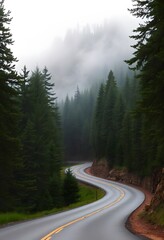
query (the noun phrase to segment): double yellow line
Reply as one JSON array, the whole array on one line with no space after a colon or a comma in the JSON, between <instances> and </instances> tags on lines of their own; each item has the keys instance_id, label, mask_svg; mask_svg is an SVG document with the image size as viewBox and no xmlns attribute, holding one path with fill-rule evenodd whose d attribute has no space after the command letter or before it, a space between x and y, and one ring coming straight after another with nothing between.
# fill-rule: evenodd
<instances>
[{"instance_id":1,"label":"double yellow line","mask_svg":"<svg viewBox=\"0 0 164 240\"><path fill-rule=\"evenodd\" d=\"M78 222L83 220L96 214L102 211L103 210L111 207L122 200L124 198L125 194L123 190L121 188L117 187L110 183L102 183L104 184L112 187L120 192L120 195L116 200L109 204L95 211L81 217L67 223L55 229L51 232L41 239L42 240L50 240L52 236L53 235L54 235L60 232L65 228ZM93 181L100 182L99 180L95 180Z\"/></svg>"}]
</instances>

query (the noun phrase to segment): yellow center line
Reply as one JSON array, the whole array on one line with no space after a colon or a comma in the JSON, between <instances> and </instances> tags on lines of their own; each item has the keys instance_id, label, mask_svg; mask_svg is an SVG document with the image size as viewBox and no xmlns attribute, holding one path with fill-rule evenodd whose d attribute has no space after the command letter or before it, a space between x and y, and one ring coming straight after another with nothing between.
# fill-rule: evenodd
<instances>
[{"instance_id":1,"label":"yellow center line","mask_svg":"<svg viewBox=\"0 0 164 240\"><path fill-rule=\"evenodd\" d=\"M63 227L60 227L56 229L51 232L47 235L40 240L50 240L53 234L56 234L63 230Z\"/></svg>"},{"instance_id":2,"label":"yellow center line","mask_svg":"<svg viewBox=\"0 0 164 240\"><path fill-rule=\"evenodd\" d=\"M120 195L116 200L109 204L93 212L76 219L61 226L55 229L51 232L41 239L42 240L50 240L52 236L53 235L58 233L64 229L65 228L73 224L83 220L84 219L85 219L94 215L100 212L105 209L109 208L119 202L124 198L125 194L123 190L118 187L117 187L110 183L105 183L107 182L103 183L104 184L112 187L116 189L120 192ZM96 182L102 182L100 181L95 179Z\"/></svg>"}]
</instances>

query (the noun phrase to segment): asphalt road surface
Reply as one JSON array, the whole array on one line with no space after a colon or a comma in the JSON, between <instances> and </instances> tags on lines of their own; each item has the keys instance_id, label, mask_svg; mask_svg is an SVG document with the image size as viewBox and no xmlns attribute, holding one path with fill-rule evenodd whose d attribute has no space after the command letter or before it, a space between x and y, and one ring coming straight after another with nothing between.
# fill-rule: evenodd
<instances>
[{"instance_id":1,"label":"asphalt road surface","mask_svg":"<svg viewBox=\"0 0 164 240\"><path fill-rule=\"evenodd\" d=\"M106 195L101 199L93 203L68 211L34 220L24 222L10 226L4 227L0 229L0 240L132 240L147 239L143 237L134 235L125 228L125 223L130 213L142 203L144 199L144 194L138 190L128 186L118 183L102 179L88 175L83 170L91 164L89 163L86 164L80 165L72 167L73 174L80 180L87 182L103 189L106 191ZM96 189L95 191L95 200L96 198Z\"/></svg>"}]
</instances>

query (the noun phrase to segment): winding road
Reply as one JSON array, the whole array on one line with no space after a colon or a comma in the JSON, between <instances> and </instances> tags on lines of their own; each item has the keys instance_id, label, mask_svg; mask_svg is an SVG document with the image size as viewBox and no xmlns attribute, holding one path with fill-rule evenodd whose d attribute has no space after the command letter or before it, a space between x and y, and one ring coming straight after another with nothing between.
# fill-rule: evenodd
<instances>
[{"instance_id":1,"label":"winding road","mask_svg":"<svg viewBox=\"0 0 164 240\"><path fill-rule=\"evenodd\" d=\"M0 240L132 240L147 239L143 237L134 235L125 228L125 223L130 213L142 203L144 199L144 194L138 190L128 186L118 183L88 175L83 170L91 165L90 162L82 165L78 165L71 168L76 178L80 180L104 189L106 191L106 195L101 199L93 203L68 211L45 217L21 223L6 227L0 228ZM95 196L96 198L96 191Z\"/></svg>"}]
</instances>

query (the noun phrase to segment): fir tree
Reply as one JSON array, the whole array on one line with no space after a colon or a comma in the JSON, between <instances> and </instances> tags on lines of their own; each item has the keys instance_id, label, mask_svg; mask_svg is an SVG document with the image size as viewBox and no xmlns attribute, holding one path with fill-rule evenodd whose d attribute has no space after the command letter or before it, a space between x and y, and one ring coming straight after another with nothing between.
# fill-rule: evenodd
<instances>
[{"instance_id":1,"label":"fir tree","mask_svg":"<svg viewBox=\"0 0 164 240\"><path fill-rule=\"evenodd\" d=\"M103 130L105 138L105 155L111 165L113 165L115 160L116 144L116 137L114 113L115 109L115 105L117 100L117 96L118 92L117 85L115 78L112 71L109 72L107 83L106 81L105 94L104 110L103 119Z\"/></svg>"},{"instance_id":2,"label":"fir tree","mask_svg":"<svg viewBox=\"0 0 164 240\"><path fill-rule=\"evenodd\" d=\"M149 174L155 167L159 167L163 165L163 160L162 153L161 149L164 149L164 127L163 123L164 117L164 97L163 99L164 83L163 79L164 77L164 72L163 68L164 64L164 23L163 4L163 0L147 0L143 1L137 0L133 0L134 4L134 8L129 11L135 16L142 18L143 22L138 28L134 30L135 35L132 36L137 42L133 47L135 50L133 58L127 61L130 65L134 65L133 69L139 70L138 78L140 79L141 99L139 107L139 111L144 115L144 121L146 124L143 129L144 133L154 144L154 150L152 156L154 156L154 159L150 159L149 163L150 167ZM145 157L151 156L146 154L148 153L152 145L148 143Z\"/></svg>"},{"instance_id":3,"label":"fir tree","mask_svg":"<svg viewBox=\"0 0 164 240\"><path fill-rule=\"evenodd\" d=\"M46 68L41 72L37 67L29 79L27 84L20 98L28 107L24 108L24 104L22 104L23 117L24 121L21 121L22 137L22 147L23 145L22 153L24 162L22 174L22 181L25 189L22 192L22 201L25 211L34 211L52 208L54 206L59 206L61 201L61 193L58 185L61 181L60 176L60 172L62 157L61 137L60 120L57 107L54 101L53 85L50 82L51 79Z\"/></svg>"},{"instance_id":4,"label":"fir tree","mask_svg":"<svg viewBox=\"0 0 164 240\"><path fill-rule=\"evenodd\" d=\"M6 211L15 208L17 203L18 185L16 177L19 168L21 163L21 160L19 156L20 150L20 146L18 132L18 128L19 114L17 97L18 95L19 82L19 78L16 72L14 63L17 61L14 57L12 52L10 48L13 43L12 35L8 26L11 21L10 15L10 11L6 11L4 7L4 1L1 1L0 4L0 78L1 82L0 95L0 163L1 167L0 182L0 211Z\"/></svg>"},{"instance_id":5,"label":"fir tree","mask_svg":"<svg viewBox=\"0 0 164 240\"><path fill-rule=\"evenodd\" d=\"M63 191L64 201L66 206L76 202L79 200L79 189L78 184L76 179L72 174L71 170L69 168L66 173L66 174L63 185Z\"/></svg>"},{"instance_id":6,"label":"fir tree","mask_svg":"<svg viewBox=\"0 0 164 240\"><path fill-rule=\"evenodd\" d=\"M96 157L99 159L106 156L104 154L105 152L105 144L104 133L102 127L103 129L102 123L103 123L104 105L104 97L105 95L104 84L101 84L98 95L96 103L94 119L93 126L92 137L93 135L93 144Z\"/></svg>"}]
</instances>

